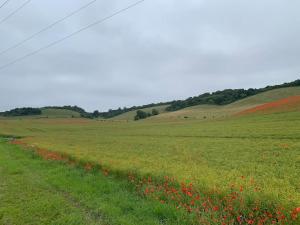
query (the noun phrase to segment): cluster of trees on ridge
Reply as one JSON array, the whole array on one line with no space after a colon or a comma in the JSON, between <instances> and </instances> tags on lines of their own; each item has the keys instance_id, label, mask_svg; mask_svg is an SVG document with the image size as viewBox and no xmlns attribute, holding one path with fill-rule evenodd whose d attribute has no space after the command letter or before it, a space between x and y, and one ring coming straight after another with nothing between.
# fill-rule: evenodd
<instances>
[{"instance_id":1,"label":"cluster of trees on ridge","mask_svg":"<svg viewBox=\"0 0 300 225\"><path fill-rule=\"evenodd\" d=\"M136 114L134 118L135 121L136 119L136 121L141 119L145 119L152 116L159 115L159 111L156 109L152 109L152 112L151 113L140 110L137 110Z\"/></svg>"},{"instance_id":2,"label":"cluster of trees on ridge","mask_svg":"<svg viewBox=\"0 0 300 225\"><path fill-rule=\"evenodd\" d=\"M254 89L253 88L247 89L226 89L222 91L218 91L210 93L205 93L198 96L193 97L183 100L177 100L166 102L155 103L139 106L127 107L115 109L111 109L106 112L100 112L97 110L91 113L87 112L83 109L77 106L51 106L40 108L18 108L8 111L0 113L0 116L19 116L38 115L42 115L42 109L62 109L74 111L79 113L81 117L88 118L103 118L105 119L112 118L127 112L136 110L141 111L141 109L160 106L165 105L170 105L166 109L166 111L174 111L182 109L187 107L199 105L203 104L226 105L241 99L261 93L267 91L280 88L300 86L300 79L289 83L285 83L280 85L268 86L264 88ZM143 117L146 115L140 111L138 117Z\"/></svg>"}]
</instances>

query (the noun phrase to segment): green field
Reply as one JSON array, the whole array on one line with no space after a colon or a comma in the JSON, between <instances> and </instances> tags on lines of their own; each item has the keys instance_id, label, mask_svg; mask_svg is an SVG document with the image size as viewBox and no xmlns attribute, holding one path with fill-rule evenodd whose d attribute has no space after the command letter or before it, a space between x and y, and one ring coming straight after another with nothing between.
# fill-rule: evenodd
<instances>
[{"instance_id":1,"label":"green field","mask_svg":"<svg viewBox=\"0 0 300 225\"><path fill-rule=\"evenodd\" d=\"M239 110L262 103L299 93L300 88L290 88L265 93L225 106L199 106L188 109L180 110L186 112L190 110L188 118L180 116L174 118L167 113L145 120L136 122L132 121L72 119L20 119L0 120L0 134L22 136L21 141L31 146L66 154L79 161L100 165L112 174L123 174L121 179L112 179L110 185L116 184L116 189L126 184L126 176L132 173L139 177L151 177L158 182L167 176L175 179L175 183L192 183L196 191L208 193L213 190L221 196L231 192L232 186L243 187L242 196L246 199L243 205L249 205L258 199L265 207L269 205L280 205L288 211L300 206L300 111L285 112L262 115L234 116ZM7 144L2 144L1 155L3 162L11 160L14 167L22 166L29 171L37 171L48 176L48 171L54 181L70 176L82 176L84 180L78 184L70 178L68 182L75 182L72 188L83 185L82 190L89 189L98 182L90 184L91 175L83 176L77 170L73 172L60 165L55 165L53 171L49 168L53 165L47 161L44 168L42 160L37 160L30 166L30 159L25 154ZM163 214L170 220L170 224L191 224L187 218L175 218L171 208L167 215ZM133 213L123 217L124 221L120 220L115 224L135 224L141 212ZM142 198L134 206L139 208L138 204L154 204L155 208L158 202ZM145 216L150 221L141 224L156 224L152 209ZM0 171L2 176L7 176L10 182L20 182L8 173L2 167ZM100 205L93 205L93 196L85 196L86 204L92 204L95 210L102 209ZM35 186L37 175L23 172L24 175L33 176L29 185ZM15 162L13 157L25 157L28 162L21 164ZM6 218L6 206L0 209L0 218ZM122 214L109 214L104 208L103 213L110 218L118 217ZM54 173L56 166L61 171L66 171L72 175L67 175L63 172L59 173ZM65 206L66 214L74 209L70 206ZM84 214L74 213L82 219L86 219ZM11 202L11 207L19 206L18 202ZM45 198L51 198L52 193L45 193ZM43 191L46 184L37 184ZM71 185L61 182L60 188ZM93 194L101 196L102 191L100 187L99 192ZM54 205L49 211L57 212ZM221 224L211 220L208 224ZM93 221L78 224L94 224ZM14 184L3 184L2 188ZM116 204L108 200L105 204ZM226 224L240 224L236 221ZM62 220L69 217L61 215ZM134 196L134 191L127 195ZM99 177L105 182L107 178ZM17 223L10 222L6 224L21 224ZM13 190L7 190L12 192L11 196L14 196ZM293 221L292 225L300 222Z\"/></svg>"},{"instance_id":2,"label":"green field","mask_svg":"<svg viewBox=\"0 0 300 225\"><path fill-rule=\"evenodd\" d=\"M105 225L112 224L134 224L139 225L141 220L145 224L151 225L160 224L162 220L167 224L178 224L183 215L177 212L171 207L167 205L163 205L151 200L146 200L138 196L131 191L132 187L125 182L119 181L111 177L104 176L99 173L86 173L83 169L71 167L53 162L47 162L37 157L31 152L25 152L18 147L7 144L0 138L0 224L7 225L41 225L53 224L57 225L72 224L72 225L83 224Z\"/></svg>"}]
</instances>

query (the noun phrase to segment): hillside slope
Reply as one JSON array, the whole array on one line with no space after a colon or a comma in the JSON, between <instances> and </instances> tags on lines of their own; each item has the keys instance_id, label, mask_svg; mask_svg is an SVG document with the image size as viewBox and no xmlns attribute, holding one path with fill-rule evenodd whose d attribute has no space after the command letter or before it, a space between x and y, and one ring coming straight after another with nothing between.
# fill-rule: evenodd
<instances>
[{"instance_id":1,"label":"hillside slope","mask_svg":"<svg viewBox=\"0 0 300 225\"><path fill-rule=\"evenodd\" d=\"M290 96L290 97L267 103L248 109L242 111L237 114L238 115L260 114L266 114L280 112L299 111L300 109L300 96Z\"/></svg>"},{"instance_id":2,"label":"hillside slope","mask_svg":"<svg viewBox=\"0 0 300 225\"><path fill-rule=\"evenodd\" d=\"M45 109L41 109L41 114L39 115L33 115L15 116L7 116L9 117L0 116L1 119L16 119L14 118L23 119L30 119L49 118L79 118L81 117L80 113L71 110L61 109L53 109L43 108Z\"/></svg>"},{"instance_id":3,"label":"hillside slope","mask_svg":"<svg viewBox=\"0 0 300 225\"><path fill-rule=\"evenodd\" d=\"M134 111L130 111L114 117L110 119L115 120L134 120L134 118L136 114L137 110L132 110ZM153 108L158 110L160 114L166 113L166 107L168 107L168 105L163 105L161 106L151 107L140 109L140 110L151 113Z\"/></svg>"},{"instance_id":4,"label":"hillside slope","mask_svg":"<svg viewBox=\"0 0 300 225\"><path fill-rule=\"evenodd\" d=\"M228 117L232 115L236 114L240 112L257 106L263 104L275 101L292 96L300 96L300 87L290 87L288 88L282 88L269 91L258 94L238 101L225 106L209 105L202 105L190 107L180 110L172 112L162 114L155 117L148 119L155 120L168 120L189 119L204 119L202 120L211 119L215 119Z\"/></svg>"},{"instance_id":5,"label":"hillside slope","mask_svg":"<svg viewBox=\"0 0 300 225\"><path fill-rule=\"evenodd\" d=\"M51 109L45 108L47 109L42 109L42 117L57 118L73 118L71 117L77 118L81 117L80 113L71 110L63 109Z\"/></svg>"},{"instance_id":6,"label":"hillside slope","mask_svg":"<svg viewBox=\"0 0 300 225\"><path fill-rule=\"evenodd\" d=\"M230 103L230 107L246 106L250 106L262 104L279 100L283 98L287 98L287 97L300 95L300 87L290 87L288 88L282 88L269 91L247 98L240 100L231 104Z\"/></svg>"}]
</instances>

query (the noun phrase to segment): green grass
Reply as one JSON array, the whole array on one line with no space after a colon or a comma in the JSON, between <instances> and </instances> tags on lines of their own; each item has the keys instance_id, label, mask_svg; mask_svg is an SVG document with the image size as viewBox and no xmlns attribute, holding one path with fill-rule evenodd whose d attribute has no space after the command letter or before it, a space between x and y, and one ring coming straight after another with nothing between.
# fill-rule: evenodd
<instances>
[{"instance_id":1,"label":"green grass","mask_svg":"<svg viewBox=\"0 0 300 225\"><path fill-rule=\"evenodd\" d=\"M55 162L45 161L36 156L31 152L23 150L16 146L9 145L0 138L0 224L7 225L37 225L41 224L45 225L50 224L57 225L74 224L98 224L102 225L107 224L134 225L147 224L151 225L160 224L190 224L184 217L184 213L178 211L173 208L139 196L134 192L132 187L127 182L104 176L100 173L86 172L83 169L75 168Z\"/></svg>"}]
</instances>

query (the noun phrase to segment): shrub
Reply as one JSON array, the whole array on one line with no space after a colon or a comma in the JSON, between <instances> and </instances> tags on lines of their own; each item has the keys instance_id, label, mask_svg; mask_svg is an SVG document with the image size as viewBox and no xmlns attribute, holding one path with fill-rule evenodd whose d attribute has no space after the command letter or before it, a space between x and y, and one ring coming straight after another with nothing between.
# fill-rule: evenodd
<instances>
[{"instance_id":1,"label":"shrub","mask_svg":"<svg viewBox=\"0 0 300 225\"><path fill-rule=\"evenodd\" d=\"M141 110L137 110L136 115L134 119L135 120L145 119L145 118L149 117L149 114Z\"/></svg>"},{"instance_id":2,"label":"shrub","mask_svg":"<svg viewBox=\"0 0 300 225\"><path fill-rule=\"evenodd\" d=\"M159 111L156 109L152 109L152 115L154 116L159 114Z\"/></svg>"}]
</instances>

